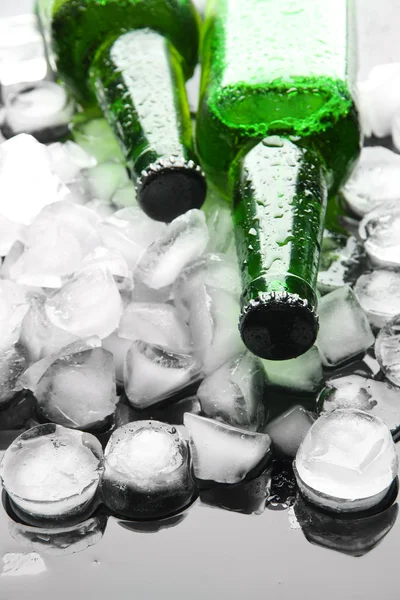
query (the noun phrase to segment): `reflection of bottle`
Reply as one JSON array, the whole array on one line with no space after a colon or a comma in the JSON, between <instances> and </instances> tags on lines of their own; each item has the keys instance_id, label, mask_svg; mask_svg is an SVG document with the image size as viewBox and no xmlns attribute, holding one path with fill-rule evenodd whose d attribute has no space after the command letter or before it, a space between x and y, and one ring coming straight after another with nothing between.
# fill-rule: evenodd
<instances>
[{"instance_id":1,"label":"reflection of bottle","mask_svg":"<svg viewBox=\"0 0 400 600\"><path fill-rule=\"evenodd\" d=\"M191 75L196 64L199 33L198 28L199 18L190 0L130 0L126 2L116 2L112 0L52 0L52 13L49 12L49 0L40 0L39 9L45 38L51 37L52 49L58 72L79 97L90 100L95 96L121 145L133 178L138 182L138 198L145 211L153 218L168 221L191 208L201 206L205 195L205 181L192 150L192 128L185 88L185 78Z\"/></svg>"},{"instance_id":2,"label":"reflection of bottle","mask_svg":"<svg viewBox=\"0 0 400 600\"><path fill-rule=\"evenodd\" d=\"M338 0L334 3L317 0L209 0L206 15L202 60L201 98L198 119L198 149L209 179L225 196L234 198L234 217L238 257L242 268L243 308L240 324L243 341L257 355L271 359L288 359L305 352L314 342L318 330L315 289L327 194L334 194L359 152L359 131L356 112L349 90L347 61L349 29L347 15L352 0Z\"/></svg>"}]
</instances>

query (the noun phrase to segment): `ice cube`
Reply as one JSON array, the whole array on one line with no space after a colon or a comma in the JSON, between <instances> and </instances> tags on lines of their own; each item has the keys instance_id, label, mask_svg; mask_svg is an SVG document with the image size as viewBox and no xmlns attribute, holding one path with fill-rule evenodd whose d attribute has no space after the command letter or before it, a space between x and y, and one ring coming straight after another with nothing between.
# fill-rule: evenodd
<instances>
[{"instance_id":1,"label":"ice cube","mask_svg":"<svg viewBox=\"0 0 400 600\"><path fill-rule=\"evenodd\" d=\"M5 256L8 254L15 243L18 242L21 244L21 240L25 239L25 226L15 222L11 221L2 215L0 213L0 256Z\"/></svg>"},{"instance_id":2,"label":"ice cube","mask_svg":"<svg viewBox=\"0 0 400 600\"><path fill-rule=\"evenodd\" d=\"M301 406L297 405L292 407L267 425L265 431L270 437L276 451L280 454L285 456L294 458L305 436L315 420L315 416Z\"/></svg>"},{"instance_id":3,"label":"ice cube","mask_svg":"<svg viewBox=\"0 0 400 600\"><path fill-rule=\"evenodd\" d=\"M21 388L17 382L19 377L26 368L27 358L26 353L21 345L17 344L0 350L0 408L9 402Z\"/></svg>"},{"instance_id":4,"label":"ice cube","mask_svg":"<svg viewBox=\"0 0 400 600\"><path fill-rule=\"evenodd\" d=\"M119 146L116 138L106 120L102 118L86 119L84 113L79 120L78 118L72 125L71 131L74 139L86 152L95 157L98 163L102 163L110 161L117 162L124 162L124 157Z\"/></svg>"},{"instance_id":5,"label":"ice cube","mask_svg":"<svg viewBox=\"0 0 400 600\"><path fill-rule=\"evenodd\" d=\"M18 521L9 521L9 533L14 540L23 546L32 548L43 554L54 556L65 556L81 552L98 543L102 538L104 534L108 518L106 515L100 513L84 521L74 525L65 525L56 527L52 526L43 526L43 524L32 526L26 524Z\"/></svg>"},{"instance_id":6,"label":"ice cube","mask_svg":"<svg viewBox=\"0 0 400 600\"><path fill-rule=\"evenodd\" d=\"M321 354L323 364L330 367L335 367L366 351L373 344L375 339L362 306L350 287L344 286L322 297L319 303L320 329L317 340L317 345Z\"/></svg>"},{"instance_id":7,"label":"ice cube","mask_svg":"<svg viewBox=\"0 0 400 600\"><path fill-rule=\"evenodd\" d=\"M110 416L114 413L117 400L116 393L115 373L112 354L100 347L80 352L62 356L53 362L41 377L36 387L35 394L40 412L47 420L74 429L98 429L107 425Z\"/></svg>"},{"instance_id":8,"label":"ice cube","mask_svg":"<svg viewBox=\"0 0 400 600\"><path fill-rule=\"evenodd\" d=\"M359 518L354 517L341 519L336 515L331 515L304 501L300 495L296 499L294 507L295 516L306 538L310 543L354 557L362 557L378 545L394 526L398 515L399 508L396 504L377 514Z\"/></svg>"},{"instance_id":9,"label":"ice cube","mask_svg":"<svg viewBox=\"0 0 400 600\"><path fill-rule=\"evenodd\" d=\"M116 208L113 205L106 201L102 200L93 199L88 202L86 202L85 206L94 212L101 220L105 220L112 216L116 212Z\"/></svg>"},{"instance_id":10,"label":"ice cube","mask_svg":"<svg viewBox=\"0 0 400 600\"><path fill-rule=\"evenodd\" d=\"M259 430L265 424L267 415L266 402L266 378L260 360L248 352L247 352L226 363L205 378L200 385L197 394L200 401L203 414L208 417L238 427L254 431Z\"/></svg>"},{"instance_id":11,"label":"ice cube","mask_svg":"<svg viewBox=\"0 0 400 600\"><path fill-rule=\"evenodd\" d=\"M112 226L127 238L133 241L143 248L147 248L159 237L165 232L166 228L165 224L150 218L138 207L127 207L117 211L110 217L105 222Z\"/></svg>"},{"instance_id":12,"label":"ice cube","mask_svg":"<svg viewBox=\"0 0 400 600\"><path fill-rule=\"evenodd\" d=\"M108 270L99 266L90 266L81 270L58 290L49 295L45 303L45 313L52 324L73 334L82 337L94 335L104 338L111 334L117 327L122 313L122 303L116 283Z\"/></svg>"},{"instance_id":13,"label":"ice cube","mask_svg":"<svg viewBox=\"0 0 400 600\"><path fill-rule=\"evenodd\" d=\"M396 386L400 387L400 316L398 315L385 324L385 325L378 334L375 345L375 351L377 359L387 379Z\"/></svg>"},{"instance_id":14,"label":"ice cube","mask_svg":"<svg viewBox=\"0 0 400 600\"><path fill-rule=\"evenodd\" d=\"M19 436L5 452L0 465L0 472L3 485L12 501L22 510L31 515L44 518L57 518L82 512L92 500L98 487L101 469L102 450L99 442L94 436L62 427L54 424L45 424L33 428Z\"/></svg>"},{"instance_id":15,"label":"ice cube","mask_svg":"<svg viewBox=\"0 0 400 600\"><path fill-rule=\"evenodd\" d=\"M176 280L173 287L173 294L175 304L185 320L189 320L193 297L197 295L201 287L208 286L224 290L239 299L241 292L241 284L237 264L226 258L225 256L216 254L207 254L191 263L184 269Z\"/></svg>"},{"instance_id":16,"label":"ice cube","mask_svg":"<svg viewBox=\"0 0 400 600\"><path fill-rule=\"evenodd\" d=\"M237 483L242 480L265 460L269 453L271 441L267 434L253 432L238 428L211 419L188 413L184 416L184 423L189 432L194 473L197 478L203 480L210 480L221 483Z\"/></svg>"},{"instance_id":17,"label":"ice cube","mask_svg":"<svg viewBox=\"0 0 400 600\"><path fill-rule=\"evenodd\" d=\"M171 221L165 231L147 250L141 259L135 274L149 287L159 289L167 286L173 283L179 274L189 263L202 254L207 245L209 236L204 213L197 209L193 209Z\"/></svg>"},{"instance_id":18,"label":"ice cube","mask_svg":"<svg viewBox=\"0 0 400 600\"><path fill-rule=\"evenodd\" d=\"M127 207L131 207L138 206L136 195L136 189L134 184L132 181L128 181L127 183L122 186L118 188L112 197L112 202L118 209L122 209Z\"/></svg>"},{"instance_id":19,"label":"ice cube","mask_svg":"<svg viewBox=\"0 0 400 600\"><path fill-rule=\"evenodd\" d=\"M196 396L191 396L167 405L152 406L147 409L141 410L133 408L130 404L125 404L123 398L118 404L115 415L115 427L120 427L129 423L142 420L155 420L179 426L182 434L186 440L187 433L183 426L184 413L188 412L196 414L201 414L201 408L200 403Z\"/></svg>"},{"instance_id":20,"label":"ice cube","mask_svg":"<svg viewBox=\"0 0 400 600\"><path fill-rule=\"evenodd\" d=\"M77 144L69 140L63 143L59 142L54 143L48 146L48 150L54 170L63 182L67 183L75 180L82 170L95 166L97 162L95 158L89 154Z\"/></svg>"},{"instance_id":21,"label":"ice cube","mask_svg":"<svg viewBox=\"0 0 400 600\"><path fill-rule=\"evenodd\" d=\"M365 267L365 252L361 244L353 236L349 237L331 233L325 229L322 245L322 249L318 275L318 291L323 294L328 293L347 284L352 285L362 273Z\"/></svg>"},{"instance_id":22,"label":"ice cube","mask_svg":"<svg viewBox=\"0 0 400 600\"><path fill-rule=\"evenodd\" d=\"M29 308L29 297L25 288L18 285L12 281L5 279L0 279L0 349L8 348L16 343L19 337L23 320Z\"/></svg>"},{"instance_id":23,"label":"ice cube","mask_svg":"<svg viewBox=\"0 0 400 600\"><path fill-rule=\"evenodd\" d=\"M167 286L163 288L156 290L145 285L139 278L134 276L133 279L133 289L131 295L131 300L134 302L159 303L166 303L172 298L173 290L172 286Z\"/></svg>"},{"instance_id":24,"label":"ice cube","mask_svg":"<svg viewBox=\"0 0 400 600\"><path fill-rule=\"evenodd\" d=\"M83 339L79 339L68 344L54 351L50 354L46 354L43 358L33 363L23 374L18 381L23 388L31 390L35 394L38 382L47 370L56 360L76 354L92 348L99 348L101 345L101 341L99 337L94 336Z\"/></svg>"},{"instance_id":25,"label":"ice cube","mask_svg":"<svg viewBox=\"0 0 400 600\"><path fill-rule=\"evenodd\" d=\"M95 166L84 170L83 173L87 181L88 192L91 198L100 199L107 201L110 201L118 188L124 185L128 182L128 175L125 166L119 163L113 162L103 162Z\"/></svg>"},{"instance_id":26,"label":"ice cube","mask_svg":"<svg viewBox=\"0 0 400 600\"><path fill-rule=\"evenodd\" d=\"M359 216L362 217L379 205L391 202L397 202L400 198L400 156L386 148L378 146L369 146L363 148L360 159L352 175L342 190L342 192L351 210Z\"/></svg>"},{"instance_id":27,"label":"ice cube","mask_svg":"<svg viewBox=\"0 0 400 600\"><path fill-rule=\"evenodd\" d=\"M304 354L296 358L283 361L262 360L261 362L265 371L269 386L283 388L297 392L314 393L320 390L323 385L324 380L321 359L320 355L315 345Z\"/></svg>"},{"instance_id":28,"label":"ice cube","mask_svg":"<svg viewBox=\"0 0 400 600\"><path fill-rule=\"evenodd\" d=\"M318 410L324 412L331 412L337 409L353 408L368 412L375 416L380 418L391 431L393 435L396 439L400 431L400 401L399 390L388 383L357 374L352 374L339 377L335 377L327 381L326 386L321 392L318 398L317 403Z\"/></svg>"},{"instance_id":29,"label":"ice cube","mask_svg":"<svg viewBox=\"0 0 400 600\"><path fill-rule=\"evenodd\" d=\"M129 237L129 231L125 230L121 227L117 227L106 220L97 227L102 241L102 245L109 249L118 251L124 258L131 272L134 270L145 251L146 250L133 239Z\"/></svg>"},{"instance_id":30,"label":"ice cube","mask_svg":"<svg viewBox=\"0 0 400 600\"><path fill-rule=\"evenodd\" d=\"M194 494L194 485L190 475L189 454L187 444L175 427L156 421L138 421L119 428L113 433L105 450L104 469L101 485L103 501L114 513L131 518L161 518L180 510L190 503Z\"/></svg>"},{"instance_id":31,"label":"ice cube","mask_svg":"<svg viewBox=\"0 0 400 600\"><path fill-rule=\"evenodd\" d=\"M360 238L364 241L365 250L372 264L380 268L398 268L400 265L400 209L398 203L391 202L380 205L366 215L360 224L359 229Z\"/></svg>"},{"instance_id":32,"label":"ice cube","mask_svg":"<svg viewBox=\"0 0 400 600\"><path fill-rule=\"evenodd\" d=\"M167 349L177 352L186 353L190 351L191 343L189 329L185 322L181 319L176 309L172 306L167 304L153 303L134 303L127 304L125 308L118 327L118 335L123 338L129 339L133 341L137 340L141 340L149 344L165 347Z\"/></svg>"},{"instance_id":33,"label":"ice cube","mask_svg":"<svg viewBox=\"0 0 400 600\"><path fill-rule=\"evenodd\" d=\"M237 325L240 308L238 300L231 294L221 289L203 286L198 289L197 294L192 296L190 306L189 326L193 343L194 352L202 362L204 374L209 374L237 355L246 350L240 336Z\"/></svg>"},{"instance_id":34,"label":"ice cube","mask_svg":"<svg viewBox=\"0 0 400 600\"><path fill-rule=\"evenodd\" d=\"M380 419L367 412L354 409L338 409L331 413L322 415L309 430L297 453L295 461L295 471L298 484L303 494L314 503L338 512L366 510L379 503L386 495L398 471L398 459L395 446L389 430Z\"/></svg>"},{"instance_id":35,"label":"ice cube","mask_svg":"<svg viewBox=\"0 0 400 600\"><path fill-rule=\"evenodd\" d=\"M213 205L207 213L207 223L209 231L212 232L206 251L210 253L220 253L228 255L233 259L236 258L235 240L233 223L231 211L229 205L223 201L221 203Z\"/></svg>"},{"instance_id":36,"label":"ice cube","mask_svg":"<svg viewBox=\"0 0 400 600\"><path fill-rule=\"evenodd\" d=\"M371 325L377 328L381 328L388 321L399 313L400 299L400 273L383 269L367 273L361 276L357 281L354 290L360 304L368 316Z\"/></svg>"},{"instance_id":37,"label":"ice cube","mask_svg":"<svg viewBox=\"0 0 400 600\"><path fill-rule=\"evenodd\" d=\"M46 147L27 134L20 134L0 145L0 214L12 221L20 224L29 225L44 206L66 198L70 191L53 172L50 157ZM23 176L21 172L21 165L23 165Z\"/></svg>"},{"instance_id":38,"label":"ice cube","mask_svg":"<svg viewBox=\"0 0 400 600\"><path fill-rule=\"evenodd\" d=\"M5 257L0 267L0 278L5 279L10 279L10 272L11 268L17 261L24 252L24 244L19 241L15 241L12 245L9 251Z\"/></svg>"},{"instance_id":39,"label":"ice cube","mask_svg":"<svg viewBox=\"0 0 400 600\"><path fill-rule=\"evenodd\" d=\"M201 366L196 358L188 354L182 354L169 351L161 347L139 341L133 342L126 356L124 372L125 390L128 400L134 407L139 409L146 408L170 397L201 378Z\"/></svg>"},{"instance_id":40,"label":"ice cube","mask_svg":"<svg viewBox=\"0 0 400 600\"><path fill-rule=\"evenodd\" d=\"M117 385L123 386L124 382L124 367L126 355L132 344L132 340L125 339L118 336L117 332L114 332L102 340L102 347L113 354L116 379Z\"/></svg>"},{"instance_id":41,"label":"ice cube","mask_svg":"<svg viewBox=\"0 0 400 600\"><path fill-rule=\"evenodd\" d=\"M108 269L117 281L120 278L132 281L131 280L130 271L126 262L126 261L122 255L118 250L111 248L106 248L103 246L97 246L91 253L86 255L82 262L82 267L98 265Z\"/></svg>"},{"instance_id":42,"label":"ice cube","mask_svg":"<svg viewBox=\"0 0 400 600\"><path fill-rule=\"evenodd\" d=\"M364 81L358 83L356 94L358 108L360 115L363 132L369 136L373 134L378 137L383 137L390 135L393 119L400 105L400 63L390 63L375 66L370 72L368 78Z\"/></svg>"},{"instance_id":43,"label":"ice cube","mask_svg":"<svg viewBox=\"0 0 400 600\"><path fill-rule=\"evenodd\" d=\"M47 318L44 308L45 296L38 296L30 300L30 307L23 320L19 340L21 344L26 350L28 355L29 363L35 363L46 356L57 351L78 339L78 337L53 325Z\"/></svg>"},{"instance_id":44,"label":"ice cube","mask_svg":"<svg viewBox=\"0 0 400 600\"><path fill-rule=\"evenodd\" d=\"M51 81L41 81L33 83L24 83L17 86L7 96L5 100L5 120L1 130L7 138L22 133L32 134L35 138L44 143L60 139L68 133L68 125L75 111L75 104L63 86Z\"/></svg>"}]
</instances>

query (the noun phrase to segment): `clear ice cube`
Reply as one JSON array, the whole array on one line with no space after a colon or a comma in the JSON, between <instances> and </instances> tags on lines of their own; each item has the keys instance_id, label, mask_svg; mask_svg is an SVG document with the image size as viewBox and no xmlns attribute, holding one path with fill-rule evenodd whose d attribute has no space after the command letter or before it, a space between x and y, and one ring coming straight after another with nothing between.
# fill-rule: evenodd
<instances>
[{"instance_id":1,"label":"clear ice cube","mask_svg":"<svg viewBox=\"0 0 400 600\"><path fill-rule=\"evenodd\" d=\"M69 140L63 143L59 142L54 143L48 146L48 150L54 170L63 182L66 183L74 181L83 169L92 167L96 165L96 159L74 142Z\"/></svg>"},{"instance_id":2,"label":"clear ice cube","mask_svg":"<svg viewBox=\"0 0 400 600\"><path fill-rule=\"evenodd\" d=\"M267 457L270 449L271 439L267 434L248 431L191 413L186 413L183 421L189 432L194 474L199 479L231 484L240 482Z\"/></svg>"},{"instance_id":3,"label":"clear ice cube","mask_svg":"<svg viewBox=\"0 0 400 600\"><path fill-rule=\"evenodd\" d=\"M395 446L389 430L380 419L367 412L354 409L338 409L331 413L321 415L308 432L298 451L295 461L295 471L298 484L303 494L313 502L334 511L356 511L368 509L377 504L385 497L398 471L398 459Z\"/></svg>"},{"instance_id":4,"label":"clear ice cube","mask_svg":"<svg viewBox=\"0 0 400 600\"><path fill-rule=\"evenodd\" d=\"M372 264L379 268L398 268L400 265L400 209L398 202L393 202L378 206L364 217L359 226L359 234L364 243L365 250Z\"/></svg>"},{"instance_id":5,"label":"clear ice cube","mask_svg":"<svg viewBox=\"0 0 400 600\"><path fill-rule=\"evenodd\" d=\"M113 354L101 348L94 348L76 353L66 354L52 362L40 379L36 387L35 394L40 412L49 421L75 429L94 429L105 425L108 418L114 413L117 400Z\"/></svg>"},{"instance_id":6,"label":"clear ice cube","mask_svg":"<svg viewBox=\"0 0 400 600\"><path fill-rule=\"evenodd\" d=\"M378 334L375 345L375 354L383 372L388 380L396 386L400 387L400 316L398 315L385 324L385 325Z\"/></svg>"},{"instance_id":7,"label":"clear ice cube","mask_svg":"<svg viewBox=\"0 0 400 600\"><path fill-rule=\"evenodd\" d=\"M344 286L324 296L319 302L320 329L316 343L321 354L323 364L329 367L337 366L364 352L374 343L375 339L370 327L367 316L354 293L350 287Z\"/></svg>"},{"instance_id":8,"label":"clear ice cube","mask_svg":"<svg viewBox=\"0 0 400 600\"><path fill-rule=\"evenodd\" d=\"M193 209L173 220L167 227L165 231L147 250L141 259L135 274L150 288L159 289L172 284L183 269L191 262L203 253L209 240L209 236L204 213L197 209Z\"/></svg>"},{"instance_id":9,"label":"clear ice cube","mask_svg":"<svg viewBox=\"0 0 400 600\"><path fill-rule=\"evenodd\" d=\"M126 238L130 239L145 249L150 245L165 232L167 226L163 223L154 220L150 218L137 206L133 206L120 209L107 219L106 223L112 226L123 234Z\"/></svg>"},{"instance_id":10,"label":"clear ice cube","mask_svg":"<svg viewBox=\"0 0 400 600\"><path fill-rule=\"evenodd\" d=\"M140 409L150 406L168 398L187 387L201 378L201 366L198 360L190 354L184 354L168 351L164 348L143 342L133 342L126 356L124 372L125 392L129 401L133 407Z\"/></svg>"},{"instance_id":11,"label":"clear ice cube","mask_svg":"<svg viewBox=\"0 0 400 600\"><path fill-rule=\"evenodd\" d=\"M371 325L379 329L388 321L399 313L400 299L400 273L382 269L361 275L357 281L354 290L357 296L359 302L368 316Z\"/></svg>"},{"instance_id":12,"label":"clear ice cube","mask_svg":"<svg viewBox=\"0 0 400 600\"><path fill-rule=\"evenodd\" d=\"M248 351L223 365L205 378L199 387L197 393L201 406L203 414L207 417L238 427L250 430L257 431L265 424L267 415L266 402L266 378L260 360Z\"/></svg>"},{"instance_id":13,"label":"clear ice cube","mask_svg":"<svg viewBox=\"0 0 400 600\"><path fill-rule=\"evenodd\" d=\"M102 347L112 353L114 360L114 365L117 385L124 386L124 368L126 356L127 353L132 344L131 340L126 339L119 337L117 332L114 332L102 340Z\"/></svg>"},{"instance_id":14,"label":"clear ice cube","mask_svg":"<svg viewBox=\"0 0 400 600\"><path fill-rule=\"evenodd\" d=\"M101 445L95 437L89 434L71 430L54 424L45 424L32 428L18 437L5 452L0 465L0 473L3 485L12 501L23 511L34 516L53 519L82 512L92 500L96 492L100 478L102 453Z\"/></svg>"},{"instance_id":15,"label":"clear ice cube","mask_svg":"<svg viewBox=\"0 0 400 600\"><path fill-rule=\"evenodd\" d=\"M86 179L87 187L90 199L101 199L109 202L118 188L126 184L129 180L127 171L124 165L119 163L109 161L111 162L102 162L95 166L88 169L84 169L83 173Z\"/></svg>"},{"instance_id":16,"label":"clear ice cube","mask_svg":"<svg viewBox=\"0 0 400 600\"><path fill-rule=\"evenodd\" d=\"M261 360L262 364L265 371L269 386L281 388L298 392L314 393L320 390L323 385L324 379L320 353L315 345L306 352L297 358L283 361Z\"/></svg>"},{"instance_id":17,"label":"clear ice cube","mask_svg":"<svg viewBox=\"0 0 400 600\"><path fill-rule=\"evenodd\" d=\"M265 431L271 438L275 450L281 455L294 458L305 436L315 420L314 415L299 405L295 405L276 418L267 425Z\"/></svg>"},{"instance_id":18,"label":"clear ice cube","mask_svg":"<svg viewBox=\"0 0 400 600\"><path fill-rule=\"evenodd\" d=\"M104 503L116 514L133 518L161 518L180 510L190 503L194 494L194 486L190 473L189 454L187 444L175 427L156 421L138 421L119 428L113 433L105 450L104 469L101 486Z\"/></svg>"},{"instance_id":19,"label":"clear ice cube","mask_svg":"<svg viewBox=\"0 0 400 600\"><path fill-rule=\"evenodd\" d=\"M400 156L386 148L378 146L368 146L363 148L360 159L352 175L342 190L347 203L353 212L362 217L379 205L385 203L398 201L400 197Z\"/></svg>"},{"instance_id":20,"label":"clear ice cube","mask_svg":"<svg viewBox=\"0 0 400 600\"><path fill-rule=\"evenodd\" d=\"M82 337L97 335L101 338L105 338L117 328L122 312L122 303L118 288L111 274L107 269L97 266L83 268L77 273L59 289L48 296L45 303L45 313L52 324L73 334Z\"/></svg>"},{"instance_id":21,"label":"clear ice cube","mask_svg":"<svg viewBox=\"0 0 400 600\"><path fill-rule=\"evenodd\" d=\"M385 381L376 380L371 377L364 376L357 374L350 374L327 380L326 386L321 392L317 401L317 406L319 411L325 413L331 412L337 409L359 409L370 413L375 416L380 418L391 431L395 439L400 431L400 403L399 390Z\"/></svg>"}]
</instances>

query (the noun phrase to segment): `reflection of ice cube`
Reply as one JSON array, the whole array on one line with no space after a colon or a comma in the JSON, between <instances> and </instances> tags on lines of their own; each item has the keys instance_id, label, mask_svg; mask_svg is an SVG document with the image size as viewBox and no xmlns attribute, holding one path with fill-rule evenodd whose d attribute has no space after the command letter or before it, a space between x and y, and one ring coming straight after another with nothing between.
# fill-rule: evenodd
<instances>
[{"instance_id":1,"label":"reflection of ice cube","mask_svg":"<svg viewBox=\"0 0 400 600\"><path fill-rule=\"evenodd\" d=\"M397 316L392 319L382 328L377 337L375 347L375 351L377 359L386 377L395 385L400 387L400 316Z\"/></svg>"},{"instance_id":2,"label":"reflection of ice cube","mask_svg":"<svg viewBox=\"0 0 400 600\"><path fill-rule=\"evenodd\" d=\"M138 421L119 428L112 435L105 451L104 470L101 486L104 503L117 514L133 518L160 518L180 510L191 501L194 492L194 488L189 469L189 455L186 443L175 427L156 421Z\"/></svg>"},{"instance_id":3,"label":"reflection of ice cube","mask_svg":"<svg viewBox=\"0 0 400 600\"><path fill-rule=\"evenodd\" d=\"M38 517L51 518L59 518L71 514L77 514L86 508L93 498L99 482L102 453L101 445L94 436L52 424L37 426L20 435L5 452L0 467L0 473L4 487L15 504L25 512Z\"/></svg>"},{"instance_id":4,"label":"reflection of ice cube","mask_svg":"<svg viewBox=\"0 0 400 600\"><path fill-rule=\"evenodd\" d=\"M373 134L378 137L384 137L390 134L393 119L400 105L400 63L389 63L375 66L369 74L368 78L364 81L358 83L357 92L357 103L363 130L366 135Z\"/></svg>"},{"instance_id":5,"label":"reflection of ice cube","mask_svg":"<svg viewBox=\"0 0 400 600\"><path fill-rule=\"evenodd\" d=\"M131 404L136 408L145 408L172 396L192 383L200 379L201 375L201 364L191 355L171 352L161 347L137 341L133 343L126 356L124 375L126 394Z\"/></svg>"},{"instance_id":6,"label":"reflection of ice cube","mask_svg":"<svg viewBox=\"0 0 400 600\"><path fill-rule=\"evenodd\" d=\"M200 401L203 414L208 417L242 428L257 431L262 427L266 419L266 408L265 395L266 381L263 369L258 358L247 352L225 364L205 378L200 385L197 394Z\"/></svg>"},{"instance_id":7,"label":"reflection of ice cube","mask_svg":"<svg viewBox=\"0 0 400 600\"><path fill-rule=\"evenodd\" d=\"M340 408L352 408L369 412L373 415L380 418L396 437L400 430L399 390L384 381L375 380L370 377L363 376L356 374L351 374L340 377L336 377L327 381L326 387L322 391L318 398L318 410L324 412L331 412Z\"/></svg>"},{"instance_id":8,"label":"reflection of ice cube","mask_svg":"<svg viewBox=\"0 0 400 600\"><path fill-rule=\"evenodd\" d=\"M248 473L261 463L269 451L271 442L270 437L266 434L248 431L193 414L187 413L183 421L189 431L194 473L198 479L215 481L221 483L236 483L244 479Z\"/></svg>"},{"instance_id":9,"label":"reflection of ice cube","mask_svg":"<svg viewBox=\"0 0 400 600\"><path fill-rule=\"evenodd\" d=\"M391 151L386 148L377 146L373 146L363 148L359 162L351 177L342 190L344 196L349 206L353 212L362 217L373 209L378 205L399 200L400 196L400 156Z\"/></svg>"},{"instance_id":10,"label":"reflection of ice cube","mask_svg":"<svg viewBox=\"0 0 400 600\"><path fill-rule=\"evenodd\" d=\"M296 358L283 361L279 361L263 360L261 361L267 377L269 386L284 388L299 392L314 393L320 390L323 384L323 373L321 359L320 355L315 345L304 354Z\"/></svg>"},{"instance_id":11,"label":"reflection of ice cube","mask_svg":"<svg viewBox=\"0 0 400 600\"><path fill-rule=\"evenodd\" d=\"M368 322L368 318L353 292L347 285L324 296L319 303L320 328L317 340L317 345L321 353L323 364L332 367L340 364L367 350L373 344L375 339Z\"/></svg>"},{"instance_id":12,"label":"reflection of ice cube","mask_svg":"<svg viewBox=\"0 0 400 600\"><path fill-rule=\"evenodd\" d=\"M60 328L81 337L96 335L103 338L111 334L117 327L122 313L122 303L116 283L108 270L97 266L88 267L81 270L58 290L54 292L46 299L45 306L46 314L51 323Z\"/></svg>"},{"instance_id":13,"label":"reflection of ice cube","mask_svg":"<svg viewBox=\"0 0 400 600\"><path fill-rule=\"evenodd\" d=\"M134 303L126 305L118 329L118 336L129 339L133 341L137 340L141 340L149 344L158 345L177 352L186 352L190 351L191 341L188 327L184 321L180 319L179 314L173 306L167 304L151 303Z\"/></svg>"},{"instance_id":14,"label":"reflection of ice cube","mask_svg":"<svg viewBox=\"0 0 400 600\"><path fill-rule=\"evenodd\" d=\"M295 464L297 480L301 490L312 502L336 511L355 511L371 508L383 499L397 474L398 464L396 449L389 431L380 419L366 412L353 409L338 409L331 413L322 415L309 430L296 456Z\"/></svg>"},{"instance_id":15,"label":"reflection of ice cube","mask_svg":"<svg viewBox=\"0 0 400 600\"><path fill-rule=\"evenodd\" d=\"M202 254L206 247L209 237L204 213L196 209L192 209L183 215L179 216L170 223L163 234L149 247L139 263L136 274L147 286L156 289L165 287L173 283L179 274L189 263Z\"/></svg>"},{"instance_id":16,"label":"reflection of ice cube","mask_svg":"<svg viewBox=\"0 0 400 600\"><path fill-rule=\"evenodd\" d=\"M381 269L383 270L376 270L370 273L363 274L357 281L354 290L362 307L367 314L370 322L374 327L381 328L388 321L399 313L400 299L400 273Z\"/></svg>"},{"instance_id":17,"label":"reflection of ice cube","mask_svg":"<svg viewBox=\"0 0 400 600\"><path fill-rule=\"evenodd\" d=\"M301 406L293 406L268 424L265 430L270 437L276 450L281 454L291 457L295 457L296 453L306 434L315 420L315 416Z\"/></svg>"},{"instance_id":18,"label":"reflection of ice cube","mask_svg":"<svg viewBox=\"0 0 400 600\"><path fill-rule=\"evenodd\" d=\"M65 198L69 192L58 176L54 175L50 158L47 148L35 140L32 136L25 134L20 134L8 140L0 146L0 213L7 218L14 222L29 225L44 206L56 202ZM21 164L25 166L21 177Z\"/></svg>"},{"instance_id":19,"label":"reflection of ice cube","mask_svg":"<svg viewBox=\"0 0 400 600\"><path fill-rule=\"evenodd\" d=\"M80 352L65 355L52 362L40 379L35 390L35 395L41 412L47 420L75 429L94 429L104 424L107 418L114 413L117 400L116 393L115 374L112 354L100 347Z\"/></svg>"}]
</instances>

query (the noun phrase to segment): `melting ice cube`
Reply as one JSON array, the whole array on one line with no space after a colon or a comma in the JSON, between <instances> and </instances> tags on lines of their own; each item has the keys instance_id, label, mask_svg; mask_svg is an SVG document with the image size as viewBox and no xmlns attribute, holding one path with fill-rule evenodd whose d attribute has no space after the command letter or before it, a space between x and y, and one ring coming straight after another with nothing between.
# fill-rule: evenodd
<instances>
[{"instance_id":1,"label":"melting ice cube","mask_svg":"<svg viewBox=\"0 0 400 600\"><path fill-rule=\"evenodd\" d=\"M381 328L388 321L399 313L400 299L400 273L383 269L367 273L361 276L357 281L354 290L362 307L367 314L371 325L377 328Z\"/></svg>"},{"instance_id":2,"label":"melting ice cube","mask_svg":"<svg viewBox=\"0 0 400 600\"><path fill-rule=\"evenodd\" d=\"M323 385L323 373L321 359L320 355L316 346L312 346L307 352L296 358L283 361L261 360L262 364L267 377L269 386L289 389L298 392L314 393L320 390Z\"/></svg>"},{"instance_id":3,"label":"melting ice cube","mask_svg":"<svg viewBox=\"0 0 400 600\"><path fill-rule=\"evenodd\" d=\"M400 387L400 316L398 315L392 319L382 328L377 337L375 347L375 351L377 359L386 377L396 386Z\"/></svg>"},{"instance_id":4,"label":"melting ice cube","mask_svg":"<svg viewBox=\"0 0 400 600\"><path fill-rule=\"evenodd\" d=\"M281 415L269 423L265 430L270 437L276 450L281 454L294 458L302 441L315 420L315 416L301 406L295 405Z\"/></svg>"},{"instance_id":5,"label":"melting ice cube","mask_svg":"<svg viewBox=\"0 0 400 600\"><path fill-rule=\"evenodd\" d=\"M398 471L398 459L395 446L390 432L380 419L366 412L353 409L338 409L331 413L322 415L309 430L296 456L295 467L298 484L301 490L312 502L335 511L355 511L367 509L379 503L386 495Z\"/></svg>"}]
</instances>

